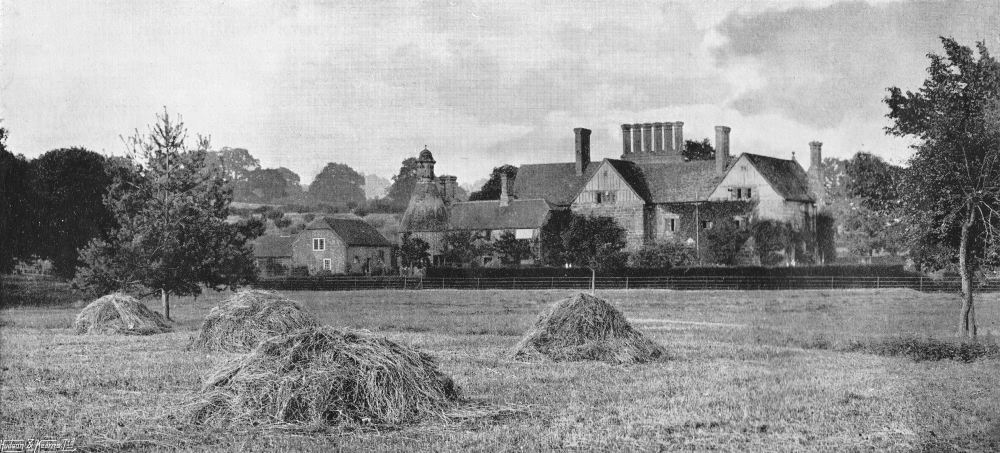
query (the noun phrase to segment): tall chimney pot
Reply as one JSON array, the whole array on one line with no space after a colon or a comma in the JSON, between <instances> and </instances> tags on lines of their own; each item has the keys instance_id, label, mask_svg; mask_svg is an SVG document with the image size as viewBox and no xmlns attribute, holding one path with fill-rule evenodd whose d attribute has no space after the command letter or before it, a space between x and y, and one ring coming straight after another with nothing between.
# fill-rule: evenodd
<instances>
[{"instance_id":1,"label":"tall chimney pot","mask_svg":"<svg viewBox=\"0 0 1000 453\"><path fill-rule=\"evenodd\" d=\"M663 140L663 122L654 122L653 125L653 138L654 146L653 151L657 153L661 153L664 151Z\"/></svg>"},{"instance_id":2,"label":"tall chimney pot","mask_svg":"<svg viewBox=\"0 0 1000 453\"><path fill-rule=\"evenodd\" d=\"M808 172L810 188L816 198L817 204L823 204L825 189L823 184L824 178L824 171L822 159L822 143L818 141L809 142L810 150L810 167Z\"/></svg>"},{"instance_id":3,"label":"tall chimney pot","mask_svg":"<svg viewBox=\"0 0 1000 453\"><path fill-rule=\"evenodd\" d=\"M627 124L621 124L622 131L623 143L623 152L622 159L632 152L631 125Z\"/></svg>"},{"instance_id":4,"label":"tall chimney pot","mask_svg":"<svg viewBox=\"0 0 1000 453\"><path fill-rule=\"evenodd\" d=\"M724 175L728 164L730 153L730 134L731 128L726 126L716 126L715 129L715 163L716 175L720 176Z\"/></svg>"},{"instance_id":5,"label":"tall chimney pot","mask_svg":"<svg viewBox=\"0 0 1000 453\"><path fill-rule=\"evenodd\" d=\"M684 143L683 128L684 122L677 121L673 123L673 141L674 151L678 154L682 154L684 149Z\"/></svg>"},{"instance_id":6,"label":"tall chimney pot","mask_svg":"<svg viewBox=\"0 0 1000 453\"><path fill-rule=\"evenodd\" d=\"M674 154L675 151L673 135L673 131L674 123L670 122L665 122L664 121L662 131L664 147L664 152L667 154Z\"/></svg>"},{"instance_id":7,"label":"tall chimney pot","mask_svg":"<svg viewBox=\"0 0 1000 453\"><path fill-rule=\"evenodd\" d=\"M632 146L633 153L638 153L642 152L642 124L633 124L632 126L633 148Z\"/></svg>"},{"instance_id":8,"label":"tall chimney pot","mask_svg":"<svg viewBox=\"0 0 1000 453\"><path fill-rule=\"evenodd\" d=\"M575 164L576 176L582 176L586 168L590 162L590 142L591 130L583 128L574 128L575 138Z\"/></svg>"},{"instance_id":9,"label":"tall chimney pot","mask_svg":"<svg viewBox=\"0 0 1000 453\"><path fill-rule=\"evenodd\" d=\"M501 207L505 207L509 205L510 199L509 200L508 183L508 177L506 172L501 172L501 191L499 203Z\"/></svg>"},{"instance_id":10,"label":"tall chimney pot","mask_svg":"<svg viewBox=\"0 0 1000 453\"><path fill-rule=\"evenodd\" d=\"M643 150L645 153L649 153L653 152L652 139L652 131L653 123L646 123L642 125L643 145Z\"/></svg>"}]
</instances>

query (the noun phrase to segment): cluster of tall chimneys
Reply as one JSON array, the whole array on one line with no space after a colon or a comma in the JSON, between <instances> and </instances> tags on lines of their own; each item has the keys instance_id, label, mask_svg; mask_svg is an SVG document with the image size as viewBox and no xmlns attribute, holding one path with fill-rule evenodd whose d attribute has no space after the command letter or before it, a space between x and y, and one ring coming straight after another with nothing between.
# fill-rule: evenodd
<instances>
[{"instance_id":1,"label":"cluster of tall chimneys","mask_svg":"<svg viewBox=\"0 0 1000 453\"><path fill-rule=\"evenodd\" d=\"M623 158L628 155L634 153L680 153L684 148L683 122L662 122L638 124L622 124L623 144Z\"/></svg>"},{"instance_id":2,"label":"cluster of tall chimneys","mask_svg":"<svg viewBox=\"0 0 1000 453\"><path fill-rule=\"evenodd\" d=\"M438 191L447 205L457 200L456 197L457 177L450 175L443 175L437 178Z\"/></svg>"}]
</instances>

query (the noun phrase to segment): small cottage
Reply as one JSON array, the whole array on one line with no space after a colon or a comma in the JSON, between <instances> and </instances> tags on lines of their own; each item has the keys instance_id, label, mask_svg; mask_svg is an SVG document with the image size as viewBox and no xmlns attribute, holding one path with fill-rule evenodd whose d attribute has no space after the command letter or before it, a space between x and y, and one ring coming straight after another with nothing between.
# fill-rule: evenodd
<instances>
[{"instance_id":1,"label":"small cottage","mask_svg":"<svg viewBox=\"0 0 1000 453\"><path fill-rule=\"evenodd\" d=\"M360 219L319 218L308 224L305 230L295 236L285 237L266 236L258 239L255 243L255 256L262 276L285 276L292 268L305 267L311 275L327 272L334 274L363 274L382 273L391 267L390 249L392 244L372 226Z\"/></svg>"}]
</instances>

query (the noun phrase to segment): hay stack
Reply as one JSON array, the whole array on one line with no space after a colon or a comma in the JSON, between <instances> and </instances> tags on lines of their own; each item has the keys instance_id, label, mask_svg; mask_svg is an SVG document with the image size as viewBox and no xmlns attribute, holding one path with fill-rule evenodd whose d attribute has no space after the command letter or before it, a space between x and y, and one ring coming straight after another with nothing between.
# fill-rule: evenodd
<instances>
[{"instance_id":1,"label":"hay stack","mask_svg":"<svg viewBox=\"0 0 1000 453\"><path fill-rule=\"evenodd\" d=\"M316 319L299 304L272 292L255 290L239 292L225 301L219 306L213 308L203 322L198 336L189 347L232 352L249 352L262 340L302 328L317 326Z\"/></svg>"},{"instance_id":2,"label":"hay stack","mask_svg":"<svg viewBox=\"0 0 1000 453\"><path fill-rule=\"evenodd\" d=\"M581 293L572 297L558 301L541 313L533 327L515 347L513 357L520 360L547 359L561 361L594 360L612 363L640 363L666 357L666 351L662 346L652 341L631 326L621 312L605 301L588 294Z\"/></svg>"},{"instance_id":3,"label":"hay stack","mask_svg":"<svg viewBox=\"0 0 1000 453\"><path fill-rule=\"evenodd\" d=\"M99 298L86 306L76 318L74 325L77 334L119 334L148 335L169 332L172 328L160 313L151 310L131 296L117 293Z\"/></svg>"},{"instance_id":4,"label":"hay stack","mask_svg":"<svg viewBox=\"0 0 1000 453\"><path fill-rule=\"evenodd\" d=\"M375 338L365 331L340 331L325 326L305 329L265 340L252 352L217 369L203 384L201 399L193 404L190 416L194 423L225 423L332 425L379 425L404 423L429 415L443 416L447 402L458 398L458 390L451 378L438 371L433 358L427 354L382 338Z\"/></svg>"}]
</instances>

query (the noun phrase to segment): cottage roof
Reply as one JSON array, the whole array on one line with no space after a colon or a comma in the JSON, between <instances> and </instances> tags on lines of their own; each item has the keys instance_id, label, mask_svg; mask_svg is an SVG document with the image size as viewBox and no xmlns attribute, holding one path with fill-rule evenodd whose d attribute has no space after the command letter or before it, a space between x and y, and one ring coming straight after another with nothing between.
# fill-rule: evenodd
<instances>
[{"instance_id":1,"label":"cottage roof","mask_svg":"<svg viewBox=\"0 0 1000 453\"><path fill-rule=\"evenodd\" d=\"M526 200L516 199L510 201L509 206L500 206L499 200L461 202L452 204L450 220L450 228L457 230L507 229L529 229L540 228L544 225L551 207L544 199L534 199Z\"/></svg>"},{"instance_id":2,"label":"cottage roof","mask_svg":"<svg viewBox=\"0 0 1000 453\"><path fill-rule=\"evenodd\" d=\"M644 201L649 202L653 199L648 185L646 176L640 166L633 162L625 160L609 159L605 159L621 176L624 180Z\"/></svg>"},{"instance_id":3,"label":"cottage roof","mask_svg":"<svg viewBox=\"0 0 1000 453\"><path fill-rule=\"evenodd\" d=\"M380 246L387 247L392 244L373 227L362 220L356 219L325 218L321 217L308 224L305 231L314 230L331 229L349 246Z\"/></svg>"},{"instance_id":4,"label":"cottage roof","mask_svg":"<svg viewBox=\"0 0 1000 453\"><path fill-rule=\"evenodd\" d=\"M520 166L511 191L512 195L520 199L542 199L553 205L560 206L569 206L579 193L583 186L596 172L600 164L591 162L586 168L582 176L576 175L574 162L569 163L537 164L528 164Z\"/></svg>"},{"instance_id":5,"label":"cottage roof","mask_svg":"<svg viewBox=\"0 0 1000 453\"><path fill-rule=\"evenodd\" d=\"M292 257L292 243L295 237L277 236L262 236L255 240L253 249L255 257L264 258L277 258Z\"/></svg>"},{"instance_id":6,"label":"cottage roof","mask_svg":"<svg viewBox=\"0 0 1000 453\"><path fill-rule=\"evenodd\" d=\"M787 200L815 202L810 193L807 174L795 160L788 160L753 154L744 153L743 155L749 160L776 192Z\"/></svg>"},{"instance_id":7,"label":"cottage roof","mask_svg":"<svg viewBox=\"0 0 1000 453\"><path fill-rule=\"evenodd\" d=\"M721 176L715 174L715 160L693 160L685 162L637 164L645 178L650 196L649 200L653 203L674 203L706 200L721 180Z\"/></svg>"}]
</instances>

